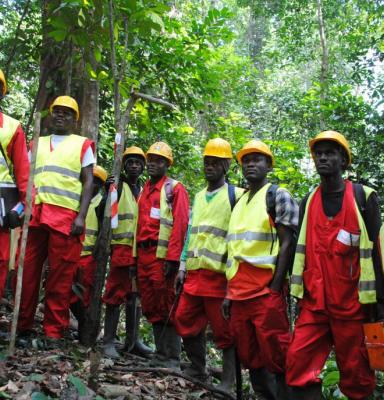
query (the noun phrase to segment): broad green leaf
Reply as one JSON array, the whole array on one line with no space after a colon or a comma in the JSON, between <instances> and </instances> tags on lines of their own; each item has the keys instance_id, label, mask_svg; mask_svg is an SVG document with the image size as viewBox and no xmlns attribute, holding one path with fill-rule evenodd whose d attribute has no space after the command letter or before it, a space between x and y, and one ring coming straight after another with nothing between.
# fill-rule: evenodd
<instances>
[{"instance_id":1,"label":"broad green leaf","mask_svg":"<svg viewBox=\"0 0 384 400\"><path fill-rule=\"evenodd\" d=\"M87 393L87 388L86 386L81 379L72 375L69 375L68 377L68 381L74 385L77 391L80 396L85 396Z\"/></svg>"}]
</instances>

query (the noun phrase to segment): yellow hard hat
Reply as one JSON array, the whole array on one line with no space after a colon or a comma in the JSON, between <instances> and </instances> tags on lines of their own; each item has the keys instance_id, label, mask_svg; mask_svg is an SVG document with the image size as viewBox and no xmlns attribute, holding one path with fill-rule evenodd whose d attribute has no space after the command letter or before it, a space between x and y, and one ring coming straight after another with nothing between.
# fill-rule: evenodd
<instances>
[{"instance_id":1,"label":"yellow hard hat","mask_svg":"<svg viewBox=\"0 0 384 400\"><path fill-rule=\"evenodd\" d=\"M143 150L139 147L135 146L131 146L131 147L126 148L123 154L123 158L130 155L137 155L143 157L144 161L146 161L146 156Z\"/></svg>"},{"instance_id":2,"label":"yellow hard hat","mask_svg":"<svg viewBox=\"0 0 384 400\"><path fill-rule=\"evenodd\" d=\"M51 105L50 108L50 112L52 113L54 107L57 106L63 106L72 109L76 114L76 120L78 120L80 115L79 113L79 109L78 104L75 99L69 96L58 96Z\"/></svg>"},{"instance_id":3,"label":"yellow hard hat","mask_svg":"<svg viewBox=\"0 0 384 400\"><path fill-rule=\"evenodd\" d=\"M220 158L231 159L233 158L231 147L230 143L223 139L219 138L213 138L215 139L210 139L207 143L204 150L203 156L211 156Z\"/></svg>"},{"instance_id":4,"label":"yellow hard hat","mask_svg":"<svg viewBox=\"0 0 384 400\"><path fill-rule=\"evenodd\" d=\"M171 165L173 164L173 160L172 151L170 147L167 143L163 142L157 142L153 144L152 144L146 154L147 158L149 154L159 155L164 157L169 160Z\"/></svg>"},{"instance_id":5,"label":"yellow hard hat","mask_svg":"<svg viewBox=\"0 0 384 400\"><path fill-rule=\"evenodd\" d=\"M240 165L242 165L242 158L246 155L252 153L260 153L270 157L271 158L272 166L274 166L274 158L272 153L268 145L261 141L256 139L253 139L244 145L242 149L237 153L237 159Z\"/></svg>"},{"instance_id":6,"label":"yellow hard hat","mask_svg":"<svg viewBox=\"0 0 384 400\"><path fill-rule=\"evenodd\" d=\"M314 146L317 142L324 141L333 141L339 144L346 151L348 158L348 166L350 165L352 160L352 156L348 141L346 139L341 133L334 131L324 131L320 133L314 138L309 141L309 145L313 158L314 150Z\"/></svg>"},{"instance_id":7,"label":"yellow hard hat","mask_svg":"<svg viewBox=\"0 0 384 400\"><path fill-rule=\"evenodd\" d=\"M105 169L98 165L94 165L93 170L93 175L98 178L102 180L105 183L107 179L107 173Z\"/></svg>"},{"instance_id":8,"label":"yellow hard hat","mask_svg":"<svg viewBox=\"0 0 384 400\"><path fill-rule=\"evenodd\" d=\"M7 90L7 85L6 81L5 76L2 70L0 68L0 80L3 84L3 97L6 94Z\"/></svg>"}]
</instances>

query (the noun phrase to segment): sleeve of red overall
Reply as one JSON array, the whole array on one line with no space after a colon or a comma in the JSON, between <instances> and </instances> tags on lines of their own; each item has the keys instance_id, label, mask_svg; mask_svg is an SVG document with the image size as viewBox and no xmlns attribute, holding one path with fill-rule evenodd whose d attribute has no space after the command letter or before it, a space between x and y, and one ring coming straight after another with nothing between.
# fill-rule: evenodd
<instances>
[{"instance_id":1,"label":"sleeve of red overall","mask_svg":"<svg viewBox=\"0 0 384 400\"><path fill-rule=\"evenodd\" d=\"M25 202L26 193L30 169L30 165L28 157L28 153L26 144L25 135L20 125L19 125L6 149L8 157L12 162L14 174L16 180L16 184L18 188L20 195L20 201Z\"/></svg>"},{"instance_id":2,"label":"sleeve of red overall","mask_svg":"<svg viewBox=\"0 0 384 400\"><path fill-rule=\"evenodd\" d=\"M377 300L382 303L384 303L384 279L383 268L380 253L383 249L380 249L379 242L379 235L381 224L381 217L379 204L378 197L376 193L372 193L369 197L366 204L365 215L365 221L368 234L369 238L373 243L373 249L372 256L374 267L376 280L376 284Z\"/></svg>"},{"instance_id":3,"label":"sleeve of red overall","mask_svg":"<svg viewBox=\"0 0 384 400\"><path fill-rule=\"evenodd\" d=\"M172 212L173 216L173 227L169 241L168 250L166 260L171 261L175 261L179 262L181 253L183 248L185 238L188 226L189 214L189 199L188 194L186 190L182 184L179 183L174 187Z\"/></svg>"}]
</instances>

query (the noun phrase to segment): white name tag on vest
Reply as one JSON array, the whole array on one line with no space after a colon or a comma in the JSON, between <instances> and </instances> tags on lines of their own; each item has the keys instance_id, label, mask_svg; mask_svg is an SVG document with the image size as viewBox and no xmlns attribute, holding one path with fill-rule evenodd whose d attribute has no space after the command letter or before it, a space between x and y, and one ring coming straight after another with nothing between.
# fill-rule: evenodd
<instances>
[{"instance_id":1,"label":"white name tag on vest","mask_svg":"<svg viewBox=\"0 0 384 400\"><path fill-rule=\"evenodd\" d=\"M160 219L160 208L151 207L150 213L150 217L156 219Z\"/></svg>"}]
</instances>

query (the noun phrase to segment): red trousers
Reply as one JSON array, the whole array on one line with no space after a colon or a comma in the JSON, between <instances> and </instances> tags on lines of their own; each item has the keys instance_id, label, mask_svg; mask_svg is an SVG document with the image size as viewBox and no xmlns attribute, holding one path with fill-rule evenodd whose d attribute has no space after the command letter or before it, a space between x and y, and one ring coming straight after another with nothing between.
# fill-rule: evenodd
<instances>
[{"instance_id":1,"label":"red trousers","mask_svg":"<svg viewBox=\"0 0 384 400\"><path fill-rule=\"evenodd\" d=\"M143 313L150 323L160 323L166 321L175 299L174 283L176 272L166 280L164 276L164 260L156 258L156 247L146 249L138 249L138 266L137 270L139 287L141 296L141 303ZM171 316L170 323L173 323L173 316Z\"/></svg>"},{"instance_id":2,"label":"red trousers","mask_svg":"<svg viewBox=\"0 0 384 400\"><path fill-rule=\"evenodd\" d=\"M231 347L234 342L230 332L229 322L222 317L221 306L224 298L219 298L191 295L184 292L181 295L179 303L176 311L174 324L178 333L181 337L192 337L197 335L204 330L209 322L213 332L213 335L216 346L221 349L225 349Z\"/></svg>"},{"instance_id":3,"label":"red trousers","mask_svg":"<svg viewBox=\"0 0 384 400\"><path fill-rule=\"evenodd\" d=\"M10 249L10 233L8 229L4 229L0 228L0 300L3 296L6 283L9 265Z\"/></svg>"},{"instance_id":4,"label":"red trousers","mask_svg":"<svg viewBox=\"0 0 384 400\"><path fill-rule=\"evenodd\" d=\"M127 301L132 292L132 281L129 275L129 267L115 267L111 265L108 276L106 286L105 293L103 297L103 302L107 304L116 305L121 305Z\"/></svg>"},{"instance_id":5,"label":"red trousers","mask_svg":"<svg viewBox=\"0 0 384 400\"><path fill-rule=\"evenodd\" d=\"M85 307L89 307L91 295L92 290L94 286L95 273L97 265L96 261L92 255L87 255L80 258L79 262L75 270L75 281L81 284L84 289L82 302ZM76 303L79 299L75 293L72 293L71 304Z\"/></svg>"},{"instance_id":6,"label":"red trousers","mask_svg":"<svg viewBox=\"0 0 384 400\"><path fill-rule=\"evenodd\" d=\"M369 365L367 353L364 343L364 335L361 320L342 320L328 316L323 313L310 311L302 308L294 332L292 341L288 350L286 379L288 386L303 387L307 385L321 382L319 375L333 346L336 354L336 359L340 372L340 390L351 400L361 400L370 396L375 389L375 376Z\"/></svg>"},{"instance_id":7,"label":"red trousers","mask_svg":"<svg viewBox=\"0 0 384 400\"><path fill-rule=\"evenodd\" d=\"M232 301L230 326L237 350L239 358L244 367L250 369L258 369L264 367L271 373L283 373L285 369L286 353L290 339L289 326L287 315L287 307L285 299L282 294L275 292L271 292L268 294L247 300Z\"/></svg>"},{"instance_id":8,"label":"red trousers","mask_svg":"<svg viewBox=\"0 0 384 400\"><path fill-rule=\"evenodd\" d=\"M36 308L38 303L40 283L44 261L48 258L48 270L45 283L45 307L43 325L45 335L49 337L60 338L69 323L69 308L71 296L71 288L75 271L79 261L82 245L78 236L69 236L45 227L31 227L29 231L23 274L23 284L18 325L18 330L22 331L33 327Z\"/></svg>"}]
</instances>

